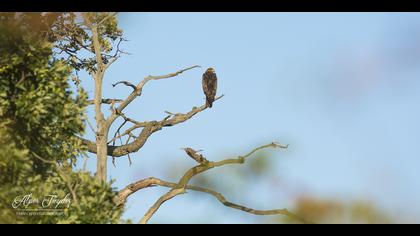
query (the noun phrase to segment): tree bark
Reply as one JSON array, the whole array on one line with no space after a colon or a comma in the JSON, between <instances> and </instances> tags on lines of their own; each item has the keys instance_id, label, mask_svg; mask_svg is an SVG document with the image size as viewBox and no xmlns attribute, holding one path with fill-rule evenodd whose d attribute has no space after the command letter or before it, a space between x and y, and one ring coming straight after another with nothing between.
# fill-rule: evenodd
<instances>
[{"instance_id":1,"label":"tree bark","mask_svg":"<svg viewBox=\"0 0 420 236\"><path fill-rule=\"evenodd\" d=\"M107 142L109 129L109 125L105 118L101 108L102 102L102 88L104 75L105 71L105 67L102 58L101 52L102 48L100 43L97 25L93 25L90 20L88 15L84 15L85 21L92 31L92 41L96 58L97 63L96 70L93 74L94 79L95 83L94 100L95 112L95 116L97 127L96 140L97 162L97 169L96 176L99 181L105 182L107 174L107 157L108 149Z\"/></svg>"},{"instance_id":2,"label":"tree bark","mask_svg":"<svg viewBox=\"0 0 420 236\"><path fill-rule=\"evenodd\" d=\"M94 78L95 76L95 97L94 95L95 112L96 116L95 117L97 125L96 141L97 161L97 170L96 177L100 180L105 182L107 173L107 152L108 152L107 148L108 130L109 130L108 126L101 109L102 99L102 75L100 72L96 72Z\"/></svg>"},{"instance_id":3,"label":"tree bark","mask_svg":"<svg viewBox=\"0 0 420 236\"><path fill-rule=\"evenodd\" d=\"M103 127L101 127L102 132L100 131L98 132L96 142L97 140L97 179L98 179L104 182L106 181L107 171L107 157L108 159L107 151L108 153L107 146L107 137L108 132L106 127L104 127L104 124L99 125Z\"/></svg>"}]
</instances>

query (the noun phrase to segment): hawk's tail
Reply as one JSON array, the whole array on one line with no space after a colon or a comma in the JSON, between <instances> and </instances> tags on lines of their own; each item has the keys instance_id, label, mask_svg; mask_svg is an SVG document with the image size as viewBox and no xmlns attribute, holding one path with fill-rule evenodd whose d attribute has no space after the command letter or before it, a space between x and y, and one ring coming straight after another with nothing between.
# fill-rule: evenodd
<instances>
[{"instance_id":1,"label":"hawk's tail","mask_svg":"<svg viewBox=\"0 0 420 236\"><path fill-rule=\"evenodd\" d=\"M214 101L210 99L206 99L206 106L210 108L212 107L213 102Z\"/></svg>"}]
</instances>

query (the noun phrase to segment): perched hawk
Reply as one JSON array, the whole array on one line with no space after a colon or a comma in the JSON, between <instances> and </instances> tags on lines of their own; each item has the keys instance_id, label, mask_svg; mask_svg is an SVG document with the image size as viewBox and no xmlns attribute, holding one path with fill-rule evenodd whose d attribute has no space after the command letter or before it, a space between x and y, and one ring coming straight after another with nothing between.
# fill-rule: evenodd
<instances>
[{"instance_id":1,"label":"perched hawk","mask_svg":"<svg viewBox=\"0 0 420 236\"><path fill-rule=\"evenodd\" d=\"M203 90L206 96L206 106L210 108L211 108L213 103L215 99L217 88L217 77L213 68L208 68L204 74L203 75L202 82Z\"/></svg>"}]
</instances>

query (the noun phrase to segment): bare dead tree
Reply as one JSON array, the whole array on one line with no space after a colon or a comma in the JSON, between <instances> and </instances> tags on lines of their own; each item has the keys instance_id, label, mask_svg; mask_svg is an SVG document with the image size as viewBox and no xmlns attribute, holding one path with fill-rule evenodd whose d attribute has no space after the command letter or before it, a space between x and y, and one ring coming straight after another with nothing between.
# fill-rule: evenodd
<instances>
[{"instance_id":1,"label":"bare dead tree","mask_svg":"<svg viewBox=\"0 0 420 236\"><path fill-rule=\"evenodd\" d=\"M185 122L201 112L207 109L206 104L192 107L190 111L183 113L174 113L165 111L166 116L159 120L145 121L140 121L127 117L124 113L125 108L137 98L141 96L145 86L148 82L174 78L187 71L201 67L196 65L185 68L169 74L154 76L150 75L140 80L137 84L127 81L116 82L113 86L124 85L132 89L125 99L109 98L104 98L102 93L104 76L109 66L119 58L118 47L116 54L109 56L104 56L103 48L99 26L116 15L111 14L99 21L93 21L91 13L82 13L83 25L90 31L91 45L85 46L95 56L95 68L91 68L90 72L94 81L94 98L88 102L95 107L95 113L96 129L89 123L96 136L95 141L90 140L80 137L90 153L97 154L97 166L96 175L99 180L106 181L107 171L107 161L109 157L116 158L124 156L128 156L131 164L130 154L139 151L145 144L151 135L160 130ZM129 185L120 191L114 200L117 206L123 207L129 196L142 189L157 185L171 189L156 201L145 214L139 223L147 223L162 205L165 202L176 196L184 193L188 190L198 191L212 195L225 206L258 215L268 215L279 214L300 219L286 209L266 210L256 210L227 201L222 194L213 190L189 184L190 180L197 175L214 168L232 164L242 164L251 156L260 150L268 148L287 148L287 146L276 143L272 143L255 148L245 155L220 161L210 161L192 148L183 148L187 155L199 163L187 171L177 183L173 183L152 177L138 181ZM119 125L115 133L111 136L110 128L118 118L123 119L123 123ZM102 104L111 105L111 114L105 118L102 108ZM225 95L220 95L214 100L217 101ZM117 140L121 140L120 145L116 145ZM124 128L127 124L131 124L128 128ZM139 131L139 135L135 135L135 131ZM125 143L121 142L124 137Z\"/></svg>"}]
</instances>

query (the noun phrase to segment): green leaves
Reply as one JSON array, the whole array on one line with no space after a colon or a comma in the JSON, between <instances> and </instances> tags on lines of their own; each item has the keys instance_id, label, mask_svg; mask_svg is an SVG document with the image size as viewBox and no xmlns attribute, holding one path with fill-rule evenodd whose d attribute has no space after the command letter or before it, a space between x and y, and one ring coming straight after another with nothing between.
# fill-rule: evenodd
<instances>
[{"instance_id":1,"label":"green leaves","mask_svg":"<svg viewBox=\"0 0 420 236\"><path fill-rule=\"evenodd\" d=\"M73 95L67 82L71 68L59 60L52 60L52 45L43 41L38 38L30 37L17 29L13 30L2 27L0 39L2 45L8 46L0 48L1 58L0 81L0 102L2 106L1 113L4 118L13 117L14 124L19 135L26 138L25 145L30 146L38 153L46 155L48 147L59 156L65 156L69 153L64 152L63 143L76 134L81 134L84 129L82 120L86 96L81 88L76 100ZM51 137L51 139L32 141L32 137Z\"/></svg>"},{"instance_id":2,"label":"green leaves","mask_svg":"<svg viewBox=\"0 0 420 236\"><path fill-rule=\"evenodd\" d=\"M72 69L67 62L53 58L53 44L47 41L45 35L39 31L27 30L32 27L49 31L45 24L54 22L49 18L58 19L57 15L40 16L24 13L19 16L12 14L0 14L0 138L0 205L0 223L118 223L123 209L117 208L113 202L116 191L111 187L111 183L104 184L100 183L88 172L75 171L72 166L85 148L76 136L84 133L85 109L87 102L87 93L80 87L73 93L68 82ZM69 208L64 209L64 215L60 216L53 215L31 216L18 215L11 204L17 196L23 196L28 194L41 198L49 194L54 194L63 198L67 194L71 195L72 203Z\"/></svg>"},{"instance_id":3,"label":"green leaves","mask_svg":"<svg viewBox=\"0 0 420 236\"><path fill-rule=\"evenodd\" d=\"M55 56L63 58L75 71L85 70L89 73L94 73L97 69L97 62L92 40L92 34L88 29L87 31L86 23L81 19L82 17L73 13L63 13L57 17L56 21L51 26L53 30L49 34L51 40L54 44L58 52ZM118 28L117 20L114 14L108 13L83 13L87 18L88 16L90 22L97 27L98 34L101 47L101 55L105 64L112 58L116 57L121 52L118 48L118 44L122 41L122 30Z\"/></svg>"}]
</instances>

